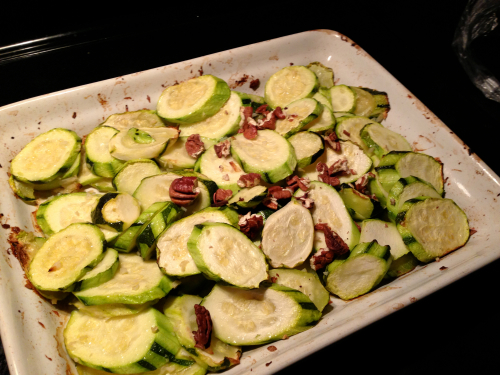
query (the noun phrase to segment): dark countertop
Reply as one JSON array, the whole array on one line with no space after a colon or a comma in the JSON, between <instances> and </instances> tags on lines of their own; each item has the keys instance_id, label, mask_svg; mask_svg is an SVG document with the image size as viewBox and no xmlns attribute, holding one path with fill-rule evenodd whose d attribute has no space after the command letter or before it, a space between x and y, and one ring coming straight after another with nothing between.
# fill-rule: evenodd
<instances>
[{"instance_id":1,"label":"dark countertop","mask_svg":"<svg viewBox=\"0 0 500 375\"><path fill-rule=\"evenodd\" d=\"M0 52L0 106L43 94L176 62L220 51L308 30L321 28L336 30L351 38L392 74L431 110L498 174L500 169L495 128L500 127L500 104L487 99L472 84L460 65L451 45L456 26L467 2L463 0L400 3L384 2L359 3L311 2L297 7L290 5L248 4L233 8L203 6L187 11L187 7L150 9L90 10L75 13L59 10L48 19L36 18L36 7L19 19L14 17L0 26L0 46L80 30L76 33L37 43L39 54L6 60L7 51L13 57L19 56L19 48ZM383 371L397 375L424 374L493 374L499 372L497 355L500 325L495 309L491 305L497 290L500 260L491 264L300 361L279 372L286 373L338 371L360 373ZM3 361L0 365L0 375L7 374ZM493 55L485 52L483 58Z\"/></svg>"}]
</instances>

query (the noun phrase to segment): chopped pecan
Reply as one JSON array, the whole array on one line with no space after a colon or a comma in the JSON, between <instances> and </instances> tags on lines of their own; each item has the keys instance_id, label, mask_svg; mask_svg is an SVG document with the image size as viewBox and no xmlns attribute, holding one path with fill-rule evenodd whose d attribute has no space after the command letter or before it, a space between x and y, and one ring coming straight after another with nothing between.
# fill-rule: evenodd
<instances>
[{"instance_id":1,"label":"chopped pecan","mask_svg":"<svg viewBox=\"0 0 500 375\"><path fill-rule=\"evenodd\" d=\"M229 175L228 174L224 174L222 177L222 180L227 181L231 180L230 179Z\"/></svg>"},{"instance_id":2,"label":"chopped pecan","mask_svg":"<svg viewBox=\"0 0 500 375\"><path fill-rule=\"evenodd\" d=\"M359 178L355 183L355 189L360 192L363 193L365 193L370 178L375 178L375 176L373 173L369 172Z\"/></svg>"},{"instance_id":3,"label":"chopped pecan","mask_svg":"<svg viewBox=\"0 0 500 375\"><path fill-rule=\"evenodd\" d=\"M237 163L233 162L235 161L230 161L229 163L231 166L234 172L240 172L241 170Z\"/></svg>"},{"instance_id":4,"label":"chopped pecan","mask_svg":"<svg viewBox=\"0 0 500 375\"><path fill-rule=\"evenodd\" d=\"M471 236L475 234L476 232L477 234L477 230L473 228L470 228L469 231L470 232L469 236Z\"/></svg>"},{"instance_id":5,"label":"chopped pecan","mask_svg":"<svg viewBox=\"0 0 500 375\"><path fill-rule=\"evenodd\" d=\"M220 207L227 204L232 195L233 194L231 190L218 189L214 194L213 197L213 202L212 207Z\"/></svg>"},{"instance_id":6,"label":"chopped pecan","mask_svg":"<svg viewBox=\"0 0 500 375\"><path fill-rule=\"evenodd\" d=\"M314 226L315 230L322 231L325 236L325 241L328 248L330 250L336 255L341 255L346 253L350 250L348 246L343 240L336 232L332 231L328 224L324 223L319 223Z\"/></svg>"},{"instance_id":7,"label":"chopped pecan","mask_svg":"<svg viewBox=\"0 0 500 375\"><path fill-rule=\"evenodd\" d=\"M254 125L247 125L247 127L244 131L243 133L245 138L251 140L256 138L257 136L257 127Z\"/></svg>"},{"instance_id":8,"label":"chopped pecan","mask_svg":"<svg viewBox=\"0 0 500 375\"><path fill-rule=\"evenodd\" d=\"M309 190L310 186L310 181L308 177L303 178L296 176L292 176L294 177L287 177L286 182L289 188L290 188L294 191L298 188L299 188L304 191L305 191Z\"/></svg>"},{"instance_id":9,"label":"chopped pecan","mask_svg":"<svg viewBox=\"0 0 500 375\"><path fill-rule=\"evenodd\" d=\"M255 113L258 113L266 115L271 112L267 109L268 107L268 105L266 104L264 104L260 106L255 110Z\"/></svg>"},{"instance_id":10,"label":"chopped pecan","mask_svg":"<svg viewBox=\"0 0 500 375\"><path fill-rule=\"evenodd\" d=\"M313 255L310 259L310 264L312 269L316 271L325 267L334 260L335 256L334 252L333 251L328 249L322 248Z\"/></svg>"},{"instance_id":11,"label":"chopped pecan","mask_svg":"<svg viewBox=\"0 0 500 375\"><path fill-rule=\"evenodd\" d=\"M278 206L278 203L276 198L268 196L263 200L262 204L267 207L274 210L277 210Z\"/></svg>"},{"instance_id":12,"label":"chopped pecan","mask_svg":"<svg viewBox=\"0 0 500 375\"><path fill-rule=\"evenodd\" d=\"M244 233L247 237L253 240L259 235L261 230L263 226L263 218L261 215L251 214L249 211L247 214L241 217L238 223L240 227L240 231Z\"/></svg>"},{"instance_id":13,"label":"chopped pecan","mask_svg":"<svg viewBox=\"0 0 500 375\"><path fill-rule=\"evenodd\" d=\"M245 174L240 176L239 180L237 182L238 186L242 188L248 188L253 187L260 184L261 182L261 178L260 174L256 173L248 173L250 174Z\"/></svg>"},{"instance_id":14,"label":"chopped pecan","mask_svg":"<svg viewBox=\"0 0 500 375\"><path fill-rule=\"evenodd\" d=\"M276 346L272 345L273 346L269 346L267 349L271 352L273 352L277 350Z\"/></svg>"},{"instance_id":15,"label":"chopped pecan","mask_svg":"<svg viewBox=\"0 0 500 375\"><path fill-rule=\"evenodd\" d=\"M253 108L250 106L246 107L240 107L240 113L241 117L239 133L243 133L245 138L250 139L254 139L257 135L257 126L256 128L257 123L253 120L252 116L253 112Z\"/></svg>"},{"instance_id":16,"label":"chopped pecan","mask_svg":"<svg viewBox=\"0 0 500 375\"><path fill-rule=\"evenodd\" d=\"M189 155L194 158L198 158L199 155L205 151L204 143L201 141L200 136L199 134L193 134L188 137L188 138L185 145L186 150Z\"/></svg>"},{"instance_id":17,"label":"chopped pecan","mask_svg":"<svg viewBox=\"0 0 500 375\"><path fill-rule=\"evenodd\" d=\"M302 196L295 198L299 201L300 201L303 206L304 207L308 209L312 208L314 205L314 200L308 197L308 192L307 192L303 194Z\"/></svg>"},{"instance_id":18,"label":"chopped pecan","mask_svg":"<svg viewBox=\"0 0 500 375\"><path fill-rule=\"evenodd\" d=\"M328 168L328 173L330 176L337 173L343 172L347 172L349 171L348 164L348 160L346 159L340 159L336 161L329 167Z\"/></svg>"},{"instance_id":19,"label":"chopped pecan","mask_svg":"<svg viewBox=\"0 0 500 375\"><path fill-rule=\"evenodd\" d=\"M209 311L205 307L195 304L194 307L196 316L196 320L198 327L198 331L192 331L196 343L195 347L200 349L205 350L210 347L211 340L212 326L212 322L211 317Z\"/></svg>"},{"instance_id":20,"label":"chopped pecan","mask_svg":"<svg viewBox=\"0 0 500 375\"><path fill-rule=\"evenodd\" d=\"M278 279L278 277L271 277L271 282L273 283L277 283Z\"/></svg>"},{"instance_id":21,"label":"chopped pecan","mask_svg":"<svg viewBox=\"0 0 500 375\"><path fill-rule=\"evenodd\" d=\"M340 151L341 150L341 146L335 133L333 132L326 136L323 136L324 139L331 148L336 151Z\"/></svg>"},{"instance_id":22,"label":"chopped pecan","mask_svg":"<svg viewBox=\"0 0 500 375\"><path fill-rule=\"evenodd\" d=\"M286 188L285 189L279 186L273 186L268 189L268 196L271 196L279 200L282 199L286 199L291 198L292 194L292 192L290 189Z\"/></svg>"},{"instance_id":23,"label":"chopped pecan","mask_svg":"<svg viewBox=\"0 0 500 375\"><path fill-rule=\"evenodd\" d=\"M193 202L199 194L201 192L197 186L198 182L196 177L182 177L174 180L171 184L169 190L169 194L172 202L180 206L186 207L193 203Z\"/></svg>"},{"instance_id":24,"label":"chopped pecan","mask_svg":"<svg viewBox=\"0 0 500 375\"><path fill-rule=\"evenodd\" d=\"M390 198L390 204L393 206L395 206L396 202L394 198Z\"/></svg>"},{"instance_id":25,"label":"chopped pecan","mask_svg":"<svg viewBox=\"0 0 500 375\"><path fill-rule=\"evenodd\" d=\"M346 130L343 130L343 133L349 137L350 137L351 134Z\"/></svg>"},{"instance_id":26,"label":"chopped pecan","mask_svg":"<svg viewBox=\"0 0 500 375\"><path fill-rule=\"evenodd\" d=\"M318 177L319 181L323 182L332 186L336 186L340 185L340 179L334 176L329 176L326 174L319 174Z\"/></svg>"},{"instance_id":27,"label":"chopped pecan","mask_svg":"<svg viewBox=\"0 0 500 375\"><path fill-rule=\"evenodd\" d=\"M332 186L337 186L341 183L338 177L334 176L335 174L346 173L352 174L354 171L348 168L348 163L347 159L340 159L335 162L329 167L324 163L320 162L316 165L316 169L319 173L318 178L319 181L326 183Z\"/></svg>"},{"instance_id":28,"label":"chopped pecan","mask_svg":"<svg viewBox=\"0 0 500 375\"><path fill-rule=\"evenodd\" d=\"M214 145L214 151L215 151L218 158L226 157L230 155L230 143L229 139L226 139L226 140L218 144Z\"/></svg>"},{"instance_id":29,"label":"chopped pecan","mask_svg":"<svg viewBox=\"0 0 500 375\"><path fill-rule=\"evenodd\" d=\"M280 108L279 106L275 108L274 113L276 117L276 118L281 119L285 119L286 117L286 116L283 112L281 108L281 106Z\"/></svg>"},{"instance_id":30,"label":"chopped pecan","mask_svg":"<svg viewBox=\"0 0 500 375\"><path fill-rule=\"evenodd\" d=\"M259 120L258 123L257 127L259 130L266 129L275 130L276 128L276 117L273 110L273 112L268 113L265 120Z\"/></svg>"}]
</instances>

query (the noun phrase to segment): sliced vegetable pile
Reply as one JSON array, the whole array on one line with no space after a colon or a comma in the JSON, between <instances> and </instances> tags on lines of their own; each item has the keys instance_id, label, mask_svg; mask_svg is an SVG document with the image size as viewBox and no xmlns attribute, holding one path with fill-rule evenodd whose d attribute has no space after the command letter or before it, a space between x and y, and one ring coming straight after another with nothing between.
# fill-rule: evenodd
<instances>
[{"instance_id":1,"label":"sliced vegetable pile","mask_svg":"<svg viewBox=\"0 0 500 375\"><path fill-rule=\"evenodd\" d=\"M15 193L26 202L39 204L35 218L46 238L20 237L20 242L29 238L33 255L25 274L41 294L53 301L65 299L76 307L64 331L66 350L78 365L79 374L129 373L170 374L202 374L238 365L243 346L262 344L284 339L308 329L318 321L332 294L346 301L369 292L383 280L397 277L463 246L470 236L467 216L451 199L444 199L442 163L431 156L414 152L405 138L381 125L390 109L387 93L361 87L334 84L332 70L315 61L307 66L289 66L273 74L266 84L264 97L232 91L222 79L207 74L164 89L156 109L114 114L82 139L71 130L57 128L35 137L12 161L10 183ZM38 196L41 190L52 190L52 197L44 201Z\"/></svg>"}]
</instances>

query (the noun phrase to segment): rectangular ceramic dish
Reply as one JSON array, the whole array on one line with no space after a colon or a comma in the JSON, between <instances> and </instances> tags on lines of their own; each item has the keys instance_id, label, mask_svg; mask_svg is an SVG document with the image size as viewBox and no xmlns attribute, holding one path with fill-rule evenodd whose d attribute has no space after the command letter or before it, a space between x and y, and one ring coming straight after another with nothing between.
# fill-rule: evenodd
<instances>
[{"instance_id":1,"label":"rectangular ceramic dish","mask_svg":"<svg viewBox=\"0 0 500 375\"><path fill-rule=\"evenodd\" d=\"M443 160L446 183L446 197L454 200L466 212L472 228L480 229L465 246L437 262L421 267L367 295L349 302L334 299L321 321L312 329L274 344L279 350L271 352L262 347L245 352L240 364L224 374L254 373L265 374L272 373L417 300L500 257L499 204L500 181L497 175L468 149L465 144L392 76L350 39L334 31L316 30L243 47L130 75L107 80L19 102L0 109L0 138L3 149L0 158L0 194L2 223L32 231L32 207L15 198L7 183L10 161L32 137L55 127L66 127L74 130L82 137L111 114L145 108L154 109L159 95L165 87L200 74L212 74L226 80L233 89L263 95L264 84L273 73L289 64L304 65L316 60L334 69L337 83L374 88L388 93L392 108L383 125L405 136L416 151L422 151ZM77 374L62 345L62 332L68 313L56 308L25 287L26 281L18 261L10 251L6 251L10 229L0 229L0 236L3 248L0 258L0 319L2 339L12 375L45 374ZM249 88L249 83L258 78L262 84L256 92ZM264 365L272 360L272 367ZM439 270L445 264L446 272Z\"/></svg>"}]
</instances>

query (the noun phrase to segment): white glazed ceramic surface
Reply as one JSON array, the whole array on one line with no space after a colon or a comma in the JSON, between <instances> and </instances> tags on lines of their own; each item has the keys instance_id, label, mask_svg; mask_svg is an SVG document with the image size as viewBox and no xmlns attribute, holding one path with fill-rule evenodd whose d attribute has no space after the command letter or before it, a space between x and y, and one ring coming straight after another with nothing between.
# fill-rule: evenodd
<instances>
[{"instance_id":1,"label":"white glazed ceramic surface","mask_svg":"<svg viewBox=\"0 0 500 375\"><path fill-rule=\"evenodd\" d=\"M35 136L55 127L72 128L82 137L111 114L145 108L154 109L159 95L165 87L200 74L199 70L223 78L236 90L263 95L264 84L273 73L289 64L304 65L315 60L333 68L337 83L368 87L387 92L392 107L384 126L405 136L414 149L440 158L444 164L446 197L452 199L466 212L472 228L478 229L466 246L435 262L418 269L362 297L349 302L334 299L321 321L310 330L273 344L278 350L270 353L265 346L245 352L240 364L224 374L256 373L263 374L272 373L349 334L425 296L500 257L499 204L500 181L497 175L474 154L470 155L468 147L415 97L382 67L346 36L328 30L316 30L260 43L130 75L91 84L16 103L0 109L0 138L3 149L0 158L0 192L2 223L33 231L31 207L14 197L7 183L10 160ZM56 308L25 287L25 279L18 261L6 249L9 230L0 229L0 235L3 246L0 262L0 319L2 339L12 375L43 374L77 374L73 364L69 359L62 343L62 330L68 314ZM255 92L249 88L250 80L260 78L260 88ZM248 81L237 88L237 82L247 74Z\"/></svg>"}]
</instances>

